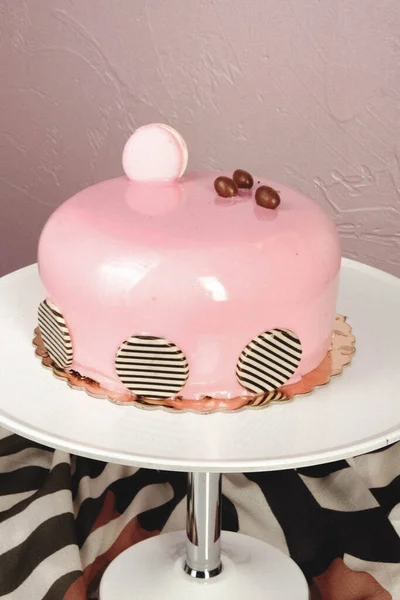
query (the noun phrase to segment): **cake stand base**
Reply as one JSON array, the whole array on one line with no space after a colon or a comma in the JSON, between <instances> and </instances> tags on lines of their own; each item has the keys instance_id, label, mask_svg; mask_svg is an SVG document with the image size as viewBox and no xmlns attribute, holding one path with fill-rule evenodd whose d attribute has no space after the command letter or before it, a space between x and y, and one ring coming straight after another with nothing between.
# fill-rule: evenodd
<instances>
[{"instance_id":1,"label":"cake stand base","mask_svg":"<svg viewBox=\"0 0 400 600\"><path fill-rule=\"evenodd\" d=\"M222 557L223 569L220 575L208 580L194 578L184 572L184 564L186 537L185 532L178 532L161 535L136 544L120 554L110 565L103 576L100 587L100 600L131 600L136 597L145 600L160 598L164 600L242 600L247 597L253 600L309 600L309 589L305 578L298 566L287 556L275 548L257 539L231 532L222 532Z\"/></svg>"}]
</instances>

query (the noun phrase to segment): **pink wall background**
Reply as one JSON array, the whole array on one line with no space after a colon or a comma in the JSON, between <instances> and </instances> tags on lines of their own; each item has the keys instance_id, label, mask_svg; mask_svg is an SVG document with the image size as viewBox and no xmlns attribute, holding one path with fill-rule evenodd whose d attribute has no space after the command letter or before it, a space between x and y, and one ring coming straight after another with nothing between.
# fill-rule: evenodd
<instances>
[{"instance_id":1,"label":"pink wall background","mask_svg":"<svg viewBox=\"0 0 400 600\"><path fill-rule=\"evenodd\" d=\"M160 120L180 129L190 148L190 166L232 170L239 167L282 181L315 198L335 219L343 241L344 254L400 275L400 3L396 0L165 0L2 0L0 12L0 275L34 261L38 236L47 217L62 201L84 186L121 173L120 156L125 139L137 125Z\"/></svg>"}]
</instances>

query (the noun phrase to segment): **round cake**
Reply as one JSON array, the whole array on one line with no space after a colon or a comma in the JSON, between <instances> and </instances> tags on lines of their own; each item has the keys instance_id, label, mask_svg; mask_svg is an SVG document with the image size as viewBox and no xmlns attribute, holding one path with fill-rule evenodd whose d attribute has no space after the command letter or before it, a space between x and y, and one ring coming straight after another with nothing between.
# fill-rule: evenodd
<instances>
[{"instance_id":1,"label":"round cake","mask_svg":"<svg viewBox=\"0 0 400 600\"><path fill-rule=\"evenodd\" d=\"M40 237L38 262L45 295L38 312L40 335L56 368L73 372L95 381L115 398L178 398L199 401L205 398L225 399L269 393L297 380L320 365L330 348L335 317L341 246L334 226L324 212L310 199L278 183L240 171L233 173L196 173L184 175L188 155L183 139L168 126L154 124L138 129L128 141L123 156L125 176L99 183L76 194L52 213Z\"/></svg>"}]
</instances>

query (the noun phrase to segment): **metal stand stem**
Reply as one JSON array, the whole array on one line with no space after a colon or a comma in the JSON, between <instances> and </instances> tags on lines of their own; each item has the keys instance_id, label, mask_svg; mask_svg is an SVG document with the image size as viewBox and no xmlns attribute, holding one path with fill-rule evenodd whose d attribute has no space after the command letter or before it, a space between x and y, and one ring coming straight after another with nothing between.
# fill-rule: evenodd
<instances>
[{"instance_id":1,"label":"metal stand stem","mask_svg":"<svg viewBox=\"0 0 400 600\"><path fill-rule=\"evenodd\" d=\"M187 532L175 532L153 537L130 547L119 555L106 570L100 585L100 600L132 600L132 589L139 589L140 600L153 600L158 597L164 600L188 599L193 600L241 600L250 596L254 600L269 598L276 600L309 600L309 591L306 579L299 568L288 556L262 541L239 533L223 532L223 568L221 564L221 478L220 474L200 473L190 473L188 481L187 518ZM184 570L181 561L186 543L186 560ZM223 569L223 575L216 577Z\"/></svg>"},{"instance_id":2,"label":"metal stand stem","mask_svg":"<svg viewBox=\"0 0 400 600\"><path fill-rule=\"evenodd\" d=\"M196 578L208 579L214 577L222 571L221 554L221 475L217 473L188 473L187 513L187 530L186 553L185 572Z\"/></svg>"}]
</instances>

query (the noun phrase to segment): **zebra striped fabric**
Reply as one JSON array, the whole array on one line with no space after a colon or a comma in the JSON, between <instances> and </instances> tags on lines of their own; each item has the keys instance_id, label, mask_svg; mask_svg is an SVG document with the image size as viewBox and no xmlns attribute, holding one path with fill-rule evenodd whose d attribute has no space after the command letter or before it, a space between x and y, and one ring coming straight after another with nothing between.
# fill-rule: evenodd
<instances>
[{"instance_id":1,"label":"zebra striped fabric","mask_svg":"<svg viewBox=\"0 0 400 600\"><path fill-rule=\"evenodd\" d=\"M31 442L0 428L0 600L98 600L99 581L108 563L131 545L162 532L184 529L185 519L187 475L183 473L139 469L78 457ZM223 476L222 528L261 538L289 555L300 565L312 586L311 599L319 600L399 600L400 593L400 443L375 453L320 466L299 469ZM140 600L140 590L132 589L132 597Z\"/></svg>"},{"instance_id":2,"label":"zebra striped fabric","mask_svg":"<svg viewBox=\"0 0 400 600\"><path fill-rule=\"evenodd\" d=\"M49 300L45 300L39 305L38 314L38 320L40 332L46 349L51 359L59 368L66 369L72 365L73 359L73 350L71 338L67 325L64 318L58 309Z\"/></svg>"},{"instance_id":3,"label":"zebra striped fabric","mask_svg":"<svg viewBox=\"0 0 400 600\"><path fill-rule=\"evenodd\" d=\"M302 349L300 340L294 333L286 329L273 329L258 336L249 343L242 352L238 361L236 373L240 384L247 389L255 393L270 392L284 385L295 372L300 362L302 354Z\"/></svg>"},{"instance_id":4,"label":"zebra striped fabric","mask_svg":"<svg viewBox=\"0 0 400 600\"><path fill-rule=\"evenodd\" d=\"M189 370L187 359L181 350L174 344L162 338L147 336L133 336L122 344L117 353L116 360L116 370L119 377L126 387L136 395L151 398L168 398L179 392L188 380Z\"/></svg>"}]
</instances>

